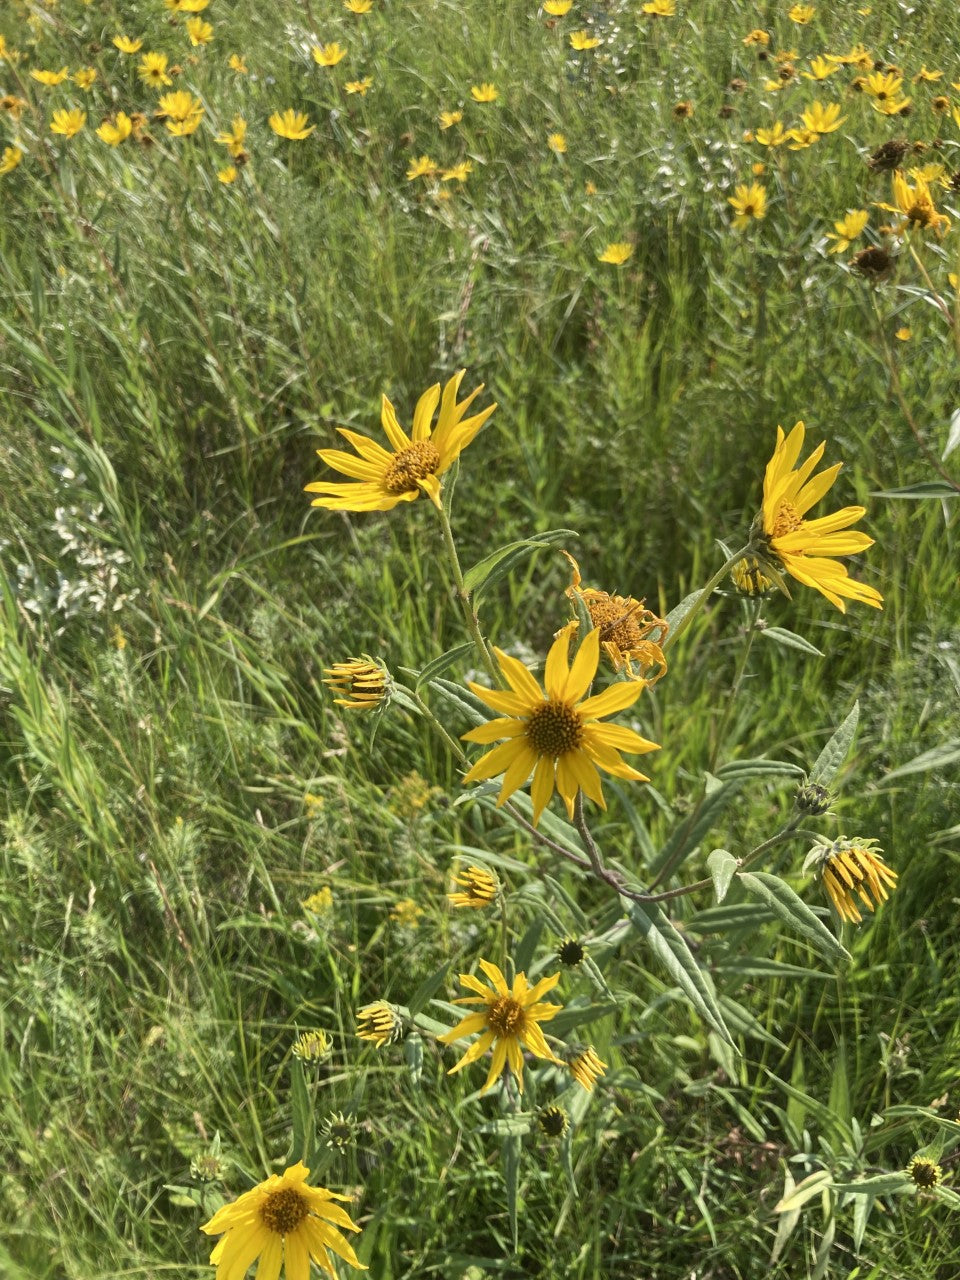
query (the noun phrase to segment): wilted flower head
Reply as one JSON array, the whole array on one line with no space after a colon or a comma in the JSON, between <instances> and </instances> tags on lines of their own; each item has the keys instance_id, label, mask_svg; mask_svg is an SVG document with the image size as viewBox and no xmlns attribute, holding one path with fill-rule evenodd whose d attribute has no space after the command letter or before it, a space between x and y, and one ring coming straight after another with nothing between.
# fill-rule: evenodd
<instances>
[{"instance_id":1,"label":"wilted flower head","mask_svg":"<svg viewBox=\"0 0 960 1280\"><path fill-rule=\"evenodd\" d=\"M566 596L582 601L593 626L599 630L601 647L616 671L625 670L630 679L642 679L646 685L653 685L666 673L667 663L661 646L669 628L666 621L644 607L645 602L589 587L583 589L578 563L569 553L563 552L573 568L572 584L566 590ZM657 635L656 641L649 638L655 631ZM639 669L634 671L634 662Z\"/></svg>"},{"instance_id":2,"label":"wilted flower head","mask_svg":"<svg viewBox=\"0 0 960 1280\"><path fill-rule=\"evenodd\" d=\"M569 1126L569 1116L564 1108L556 1104L552 1104L540 1110L537 1115L537 1121L541 1130L548 1138L560 1138L566 1133Z\"/></svg>"},{"instance_id":3,"label":"wilted flower head","mask_svg":"<svg viewBox=\"0 0 960 1280\"><path fill-rule=\"evenodd\" d=\"M928 1189L939 1185L942 1180L942 1169L940 1165L927 1157L914 1156L906 1167L906 1172L919 1189Z\"/></svg>"},{"instance_id":4,"label":"wilted flower head","mask_svg":"<svg viewBox=\"0 0 960 1280\"><path fill-rule=\"evenodd\" d=\"M601 1060L592 1046L580 1048L567 1056L567 1066L574 1079L588 1092L592 1092L596 1081L604 1074L607 1064Z\"/></svg>"}]
</instances>

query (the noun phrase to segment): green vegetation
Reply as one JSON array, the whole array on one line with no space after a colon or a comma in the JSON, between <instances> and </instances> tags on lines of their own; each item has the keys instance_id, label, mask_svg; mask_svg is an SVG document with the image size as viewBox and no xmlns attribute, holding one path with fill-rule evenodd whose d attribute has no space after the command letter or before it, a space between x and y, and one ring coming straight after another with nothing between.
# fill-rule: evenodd
<instances>
[{"instance_id":1,"label":"green vegetation","mask_svg":"<svg viewBox=\"0 0 960 1280\"><path fill-rule=\"evenodd\" d=\"M0 903L0 1272L14 1280L214 1275L201 1225L221 1203L310 1152L315 1181L349 1195L370 1277L722 1280L835 1276L848 1280L955 1280L960 946L955 928L960 742L960 604L957 539L960 197L949 176L960 168L960 24L954 3L826 5L800 26L781 4L679 0L674 18L644 18L636 0L579 5L554 23L524 0L379 0L362 16L328 0L210 3L211 43L195 47L163 0L14 0L0 10L0 92L27 105L0 109L0 144L24 155L0 180L0 768L3 780ZM501 953L499 913L450 909L452 869L484 854L507 890L509 939L544 974L563 935L599 937L624 915L618 897L462 788L462 769L427 720L395 702L382 716L341 712L322 683L325 667L367 653L402 678L465 639L435 510L424 500L379 515L311 511L304 485L330 474L312 451L335 446L337 425L376 437L383 391L407 426L422 389L462 369L500 405L460 461L452 518L465 566L508 542L564 527L586 583L672 609L746 540L779 421L846 462L829 509L858 502L875 545L849 568L885 595L882 613L853 603L845 614L800 583L763 601L764 634L728 580L669 653L670 672L634 706L636 727L663 748L639 761L652 785L605 780L604 857L647 885L664 844L730 762L765 757L786 770L748 776L658 889L706 878L712 849L744 855L790 819L796 782L859 700L859 727L831 788L833 814L804 823L810 831L875 839L901 880L877 915L841 928L802 861L812 841L779 845L761 869L784 877L853 957L831 962L737 883L720 907L709 888L664 905L721 996L733 1046L706 1024L641 937L599 955L615 1006L583 971L564 972L556 998L611 1007L584 1030L609 1069L592 1093L572 1092L570 1137L524 1136L516 1177L516 1250L496 1091L477 1101L484 1064L446 1076L466 1046L442 1047L425 1031L379 1049L356 1037L356 1011L379 998L404 1006L446 964L424 1013L452 1027L458 975ZM480 619L491 641L536 667L569 614L570 564L548 545L483 593ZM152 115L158 96L110 41L121 32L165 53L206 110L197 132L176 138ZM791 1184L827 1169L836 1183L900 1171L920 1152L944 1165L942 1195L892 1183L848 1198L826 1224L818 1185L796 1219L773 1210ZM874 148L900 137L915 145L903 165L943 164L929 191L952 228L900 230L888 173L867 167ZM860 43L902 71L911 114L886 117L847 65L821 84L802 77L812 58ZM812 101L841 102L845 123L806 149L763 148L744 131L794 125ZM116 111L148 113L143 139L108 146L93 130ZM732 228L734 187L758 182L767 192L766 217ZM235 182L217 180L230 158L216 139L239 113L250 123ZM828 254L835 221L862 207L870 225L846 253ZM303 142L274 136L267 117L292 106L317 127ZM331 1056L302 1066L290 1053L302 1030L329 1032ZM30 69L97 68L94 86L41 86ZM890 251L893 270L879 282L848 265L867 244ZM424 154L446 169L471 160L465 182L405 176ZM562 1085L531 1071L524 1104L547 1106ZM52 110L88 111L75 138L49 133ZM782 49L798 51L785 89L764 89ZM346 46L344 62L324 69L309 54L317 40ZM470 726L457 706L429 699L454 737ZM356 1127L343 1150L321 1128L336 1112ZM608 243L634 246L622 267L597 261ZM443 672L450 681L479 678L473 656ZM574 54L567 35L581 28L603 43ZM473 103L470 86L495 83L496 102ZM770 48L742 43L754 26L770 31ZM463 122L442 130L439 111L463 110ZM301 906L328 887L329 909Z\"/></svg>"}]
</instances>

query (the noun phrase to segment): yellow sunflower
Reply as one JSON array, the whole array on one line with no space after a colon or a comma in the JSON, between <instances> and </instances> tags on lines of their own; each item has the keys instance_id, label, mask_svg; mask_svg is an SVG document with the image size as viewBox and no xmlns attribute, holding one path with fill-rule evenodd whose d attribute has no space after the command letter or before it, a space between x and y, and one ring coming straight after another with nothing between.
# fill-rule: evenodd
<instances>
[{"instance_id":1,"label":"yellow sunflower","mask_svg":"<svg viewBox=\"0 0 960 1280\"><path fill-rule=\"evenodd\" d=\"M277 1280L285 1261L288 1280L308 1280L311 1257L331 1276L336 1276L328 1249L358 1269L366 1269L340 1230L359 1231L346 1212L332 1201L349 1201L349 1197L306 1185L309 1171L301 1161L280 1175L273 1175L219 1210L200 1229L207 1234L222 1236L214 1248L209 1261L218 1268L216 1280L240 1280L254 1261L259 1258L258 1280Z\"/></svg>"},{"instance_id":2,"label":"yellow sunflower","mask_svg":"<svg viewBox=\"0 0 960 1280\"><path fill-rule=\"evenodd\" d=\"M898 873L888 866L874 840L857 837L816 844L804 861L803 872L818 869L824 889L842 921L861 923L862 919L857 898L871 912L889 897L888 889L896 888Z\"/></svg>"},{"instance_id":3,"label":"yellow sunflower","mask_svg":"<svg viewBox=\"0 0 960 1280\"><path fill-rule=\"evenodd\" d=\"M523 1092L523 1047L535 1056L557 1063L562 1062L551 1051L538 1024L551 1019L562 1009L561 1005L540 1002L541 997L558 983L560 973L544 977L531 988L524 973L516 974L512 987L508 987L502 971L489 961L481 960L479 966L494 986L488 986L470 974L460 974L461 985L477 994L455 1000L456 1004L482 1004L484 1008L467 1016L456 1027L437 1037L441 1043L449 1044L477 1032L483 1033L448 1074L454 1074L475 1061L492 1047L492 1062L481 1094L490 1089L506 1067L517 1078L519 1090Z\"/></svg>"},{"instance_id":4,"label":"yellow sunflower","mask_svg":"<svg viewBox=\"0 0 960 1280\"><path fill-rule=\"evenodd\" d=\"M468 408L483 389L483 383L459 403L456 398L465 371L461 370L445 384L442 399L439 383L422 393L415 409L410 437L399 424L393 404L383 395L381 419L392 453L371 439L341 427L337 431L356 449L356 456L340 450L317 450L319 456L328 466L356 479L356 483L317 481L306 486L306 491L321 494L311 505L334 510L367 511L388 511L401 502L412 502L424 493L440 507L440 479L496 409L496 403L465 419ZM440 410L436 427L431 426L439 402Z\"/></svg>"},{"instance_id":5,"label":"yellow sunflower","mask_svg":"<svg viewBox=\"0 0 960 1280\"><path fill-rule=\"evenodd\" d=\"M465 783L489 779L501 773L505 774L497 803L502 804L533 774L531 793L534 826L557 788L572 818L576 797L580 791L605 809L598 767L619 778L648 781L647 777L623 762L619 752L646 753L660 748L627 727L597 723L600 718L632 706L644 689L643 681L618 682L597 695L584 698L596 674L600 651L600 629L591 630L585 637L571 666L567 661L571 631L565 627L553 644L546 659L543 690L520 660L494 649L509 690L495 690L471 683L469 689L494 710L505 714L461 735L468 741L490 743L505 739L476 762L463 779Z\"/></svg>"},{"instance_id":6,"label":"yellow sunflower","mask_svg":"<svg viewBox=\"0 0 960 1280\"><path fill-rule=\"evenodd\" d=\"M805 426L799 421L786 437L781 427L777 427L777 445L764 475L762 511L757 523L774 565L788 573L798 581L819 591L844 613L843 597L856 600L877 608L882 607L882 595L872 587L851 579L845 566L834 558L859 553L874 544L869 535L849 529L866 513L862 506L850 506L826 516L808 521L806 514L831 488L843 464L837 463L811 478L824 452L825 442L821 443L798 469L795 465L804 443Z\"/></svg>"}]
</instances>

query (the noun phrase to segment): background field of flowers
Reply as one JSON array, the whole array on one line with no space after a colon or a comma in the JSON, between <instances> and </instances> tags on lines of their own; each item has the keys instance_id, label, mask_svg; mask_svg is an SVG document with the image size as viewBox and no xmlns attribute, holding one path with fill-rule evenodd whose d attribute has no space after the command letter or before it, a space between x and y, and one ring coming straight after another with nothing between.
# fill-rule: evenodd
<instances>
[{"instance_id":1,"label":"background field of flowers","mask_svg":"<svg viewBox=\"0 0 960 1280\"><path fill-rule=\"evenodd\" d=\"M8 0L0 9L0 568L0 766L2 770L0 1271L19 1278L211 1275L196 1199L211 1184L244 1191L233 1166L273 1171L290 1152L292 1048L300 1031L325 1028L333 1049L315 1070L317 1115L336 1131L321 1181L350 1194L370 1275L707 1279L815 1274L823 1224L806 1215L772 1266L785 1168L804 1151L860 1171L903 1167L931 1136L914 1117L872 1126L873 1116L899 1103L955 1120L960 1009L956 990L960 623L957 539L960 219L960 20L948 1L801 6L719 0L544 5L508 0L232 3ZM730 934L714 975L751 1015L734 1056L670 995L646 953L623 956L619 979L635 993L630 1032L599 1046L611 1070L562 1161L549 1141L532 1144L522 1172L519 1251L514 1255L500 1168L467 1095L479 1085L432 1042L393 1051L356 1039L356 1011L481 952L498 926L448 903L452 871L478 831L459 805L460 771L426 728L402 711L374 722L334 707L322 670L354 654L414 668L460 639L427 503L372 517L310 510L304 490L340 426L370 432L384 391L408 415L422 389L466 366L500 406L463 458L457 485L458 537L468 563L507 540L567 526L585 578L664 610L704 581L754 513L776 426L800 419L846 463L837 489L869 510L870 570L886 608L838 611L810 591L767 604L768 626L801 633L818 654L760 637L731 717L721 715L742 646L743 606L732 594L692 626L644 712L659 753L643 829L655 845L699 788L724 733L748 756L810 762L856 696L862 716L837 807L878 840L901 879L889 904L846 937L854 963L829 973L774 925L748 943ZM837 1228L830 1276L956 1280L955 1217L942 1202L916 1196L873 1214L861 1241L849 1210ZM549 648L571 571L557 551L543 551L488 594L484 616L498 643L529 662ZM762 840L785 791L780 782L746 785L715 841L738 851ZM646 837L611 794L609 828L623 860L642 859ZM527 883L528 846L504 829L499 872L514 890ZM910 191L868 158L892 143ZM900 72L899 88L858 88L856 78Z\"/></svg>"}]
</instances>

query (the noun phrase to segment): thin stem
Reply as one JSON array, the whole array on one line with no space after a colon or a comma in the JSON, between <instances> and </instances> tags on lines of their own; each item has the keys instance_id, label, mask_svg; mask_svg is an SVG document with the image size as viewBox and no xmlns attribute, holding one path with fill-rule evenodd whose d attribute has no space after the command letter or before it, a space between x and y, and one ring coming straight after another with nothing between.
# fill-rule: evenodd
<instances>
[{"instance_id":1,"label":"thin stem","mask_svg":"<svg viewBox=\"0 0 960 1280\"><path fill-rule=\"evenodd\" d=\"M679 637L683 634L700 611L712 593L733 566L746 556L749 550L749 545L741 548L729 558L713 576L702 590L697 599L681 620L670 630L661 647L665 654L674 645Z\"/></svg>"},{"instance_id":2,"label":"thin stem","mask_svg":"<svg viewBox=\"0 0 960 1280\"><path fill-rule=\"evenodd\" d=\"M441 501L437 506L447 552L455 580L457 597L467 628L485 668L492 679L496 687L503 687L500 674L481 631L478 618L473 608L469 592L466 588L449 518L446 509Z\"/></svg>"},{"instance_id":3,"label":"thin stem","mask_svg":"<svg viewBox=\"0 0 960 1280\"><path fill-rule=\"evenodd\" d=\"M927 462L954 491L960 492L960 486L943 468L924 440L904 395L895 358L887 342L882 319L876 298L874 295L872 300L878 326L878 334L883 351L885 363L890 377L890 385L901 409L904 418L918 446Z\"/></svg>"},{"instance_id":4,"label":"thin stem","mask_svg":"<svg viewBox=\"0 0 960 1280\"><path fill-rule=\"evenodd\" d=\"M750 620L745 643L742 647L738 660L732 685L725 701L708 766L708 772L713 773L716 763L744 676L756 633L761 627L761 602L756 600L748 600L747 605L750 615Z\"/></svg>"},{"instance_id":5,"label":"thin stem","mask_svg":"<svg viewBox=\"0 0 960 1280\"><path fill-rule=\"evenodd\" d=\"M918 254L913 243L908 241L909 252L919 269L923 278L929 289L935 303L944 315L949 325L953 328L954 323L952 314L937 290L921 258Z\"/></svg>"},{"instance_id":6,"label":"thin stem","mask_svg":"<svg viewBox=\"0 0 960 1280\"><path fill-rule=\"evenodd\" d=\"M460 744L449 732L437 717L433 710L423 699L418 691L404 687L404 691L414 702L424 717L445 743L456 760L463 765L469 765L468 757Z\"/></svg>"}]
</instances>

